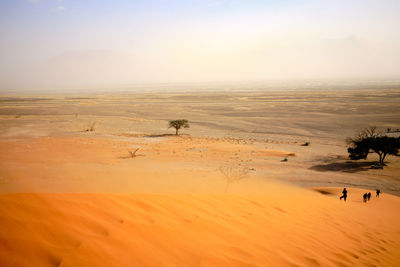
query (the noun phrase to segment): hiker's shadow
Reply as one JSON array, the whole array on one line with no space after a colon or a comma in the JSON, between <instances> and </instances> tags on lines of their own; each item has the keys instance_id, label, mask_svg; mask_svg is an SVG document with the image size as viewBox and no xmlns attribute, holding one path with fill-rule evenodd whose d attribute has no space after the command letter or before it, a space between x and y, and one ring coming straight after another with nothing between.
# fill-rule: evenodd
<instances>
[{"instance_id":1,"label":"hiker's shadow","mask_svg":"<svg viewBox=\"0 0 400 267\"><path fill-rule=\"evenodd\" d=\"M344 162L333 162L325 164L318 164L310 167L309 169L321 172L331 171L340 172L354 173L364 171L368 171L372 166L376 164L376 162L374 161L367 161L358 162L350 161L346 161Z\"/></svg>"}]
</instances>

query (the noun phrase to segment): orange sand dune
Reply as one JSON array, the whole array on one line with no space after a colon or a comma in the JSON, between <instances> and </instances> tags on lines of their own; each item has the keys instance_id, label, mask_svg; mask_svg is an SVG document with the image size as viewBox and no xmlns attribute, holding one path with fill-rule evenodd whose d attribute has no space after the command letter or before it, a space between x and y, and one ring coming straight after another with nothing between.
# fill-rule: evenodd
<instances>
[{"instance_id":1,"label":"orange sand dune","mask_svg":"<svg viewBox=\"0 0 400 267\"><path fill-rule=\"evenodd\" d=\"M0 266L356 266L400 266L400 216L398 212L400 198L384 193L378 200L374 195L369 203L361 203L361 195L365 190L349 189L349 198L346 203L338 200L339 188L324 189L325 195L309 190L283 185L271 184L258 192L209 195L203 194L166 194L162 195L144 194L123 195L103 194L9 194L0 196Z\"/></svg>"}]
</instances>

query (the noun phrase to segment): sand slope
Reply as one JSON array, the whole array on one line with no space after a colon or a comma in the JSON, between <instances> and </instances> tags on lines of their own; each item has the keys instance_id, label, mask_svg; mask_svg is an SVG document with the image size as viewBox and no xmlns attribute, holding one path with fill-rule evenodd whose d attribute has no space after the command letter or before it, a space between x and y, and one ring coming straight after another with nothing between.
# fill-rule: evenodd
<instances>
[{"instance_id":1,"label":"sand slope","mask_svg":"<svg viewBox=\"0 0 400 267\"><path fill-rule=\"evenodd\" d=\"M283 185L271 185L262 193L208 195L204 194L166 194L162 195L142 194L123 195L101 194L12 194L0 196L0 266L321 266L400 266L400 216L398 212L400 198L385 194L379 199L373 198L368 204L362 203L360 197L364 190L350 189L347 204L337 199L340 189L330 188L324 190L333 195L323 195L314 191Z\"/></svg>"}]
</instances>

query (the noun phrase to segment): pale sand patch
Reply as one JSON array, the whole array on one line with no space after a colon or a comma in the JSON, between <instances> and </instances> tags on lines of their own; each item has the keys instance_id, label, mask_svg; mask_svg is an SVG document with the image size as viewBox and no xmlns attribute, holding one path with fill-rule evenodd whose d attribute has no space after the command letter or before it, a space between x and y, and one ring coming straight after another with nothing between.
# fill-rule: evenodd
<instances>
[{"instance_id":1,"label":"pale sand patch","mask_svg":"<svg viewBox=\"0 0 400 267\"><path fill-rule=\"evenodd\" d=\"M187 192L223 192L229 178L221 172L221 168L230 171L229 176L238 173L245 174L246 178L257 178L256 169L262 170L265 166L264 160L269 159L280 163L281 158L292 154L290 152L261 149L256 145L243 144L216 138L198 138L167 136L151 138L144 136L133 138L116 139L92 136L94 137L71 137L59 138L49 137L0 141L0 170L1 176L6 180L0 188L0 192L6 193L27 192L92 192L125 193L140 192L144 193ZM137 156L132 158L128 152L138 148Z\"/></svg>"}]
</instances>

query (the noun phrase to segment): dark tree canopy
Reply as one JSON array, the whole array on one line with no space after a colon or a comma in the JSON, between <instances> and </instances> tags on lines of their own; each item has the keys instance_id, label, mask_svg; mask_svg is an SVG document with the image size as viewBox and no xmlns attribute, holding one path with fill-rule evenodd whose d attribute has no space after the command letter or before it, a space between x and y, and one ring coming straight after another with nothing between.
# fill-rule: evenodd
<instances>
[{"instance_id":1,"label":"dark tree canopy","mask_svg":"<svg viewBox=\"0 0 400 267\"><path fill-rule=\"evenodd\" d=\"M190 126L188 120L182 119L180 120L173 120L169 121L169 127L167 128L175 128L176 132L176 135L178 135L178 133L179 129L184 128L189 128Z\"/></svg>"},{"instance_id":2,"label":"dark tree canopy","mask_svg":"<svg viewBox=\"0 0 400 267\"><path fill-rule=\"evenodd\" d=\"M366 159L369 153L374 153L378 154L379 158L379 164L383 166L384 165L384 161L387 155L399 156L400 142L400 137L393 137L387 136L381 133L377 132L375 127L373 127L362 131L354 138L347 139L349 146L348 151L350 159L355 160Z\"/></svg>"}]
</instances>

